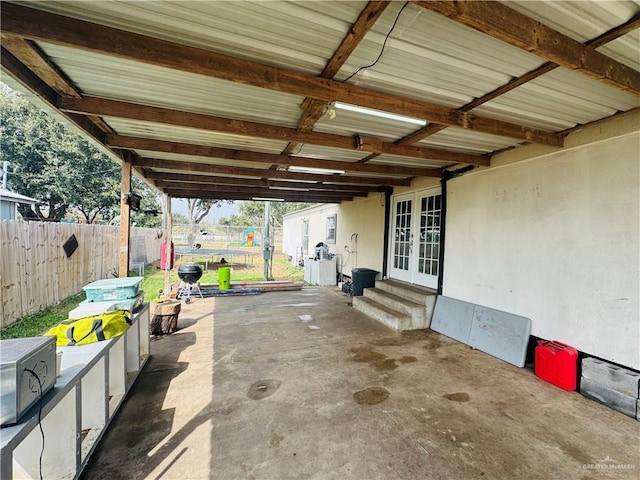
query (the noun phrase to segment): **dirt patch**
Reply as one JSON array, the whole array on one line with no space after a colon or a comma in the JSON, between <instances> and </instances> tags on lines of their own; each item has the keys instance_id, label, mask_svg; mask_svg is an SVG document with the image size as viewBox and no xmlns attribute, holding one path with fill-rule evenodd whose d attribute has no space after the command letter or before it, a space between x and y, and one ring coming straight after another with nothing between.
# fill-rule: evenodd
<instances>
[{"instance_id":1,"label":"dirt patch","mask_svg":"<svg viewBox=\"0 0 640 480\"><path fill-rule=\"evenodd\" d=\"M448 345L449 344L443 341L438 338L432 337L426 339L427 341L423 348L427 349L428 350L436 350L440 348Z\"/></svg>"},{"instance_id":2,"label":"dirt patch","mask_svg":"<svg viewBox=\"0 0 640 480\"><path fill-rule=\"evenodd\" d=\"M470 398L469 394L462 392L458 392L460 393L455 393L447 394L443 395L443 397L451 401L462 402L467 402L471 399Z\"/></svg>"},{"instance_id":3,"label":"dirt patch","mask_svg":"<svg viewBox=\"0 0 640 480\"><path fill-rule=\"evenodd\" d=\"M400 335L404 338L409 342L413 342L427 339L433 337L433 333L428 329L420 329L422 330L417 330L403 331Z\"/></svg>"},{"instance_id":4,"label":"dirt patch","mask_svg":"<svg viewBox=\"0 0 640 480\"><path fill-rule=\"evenodd\" d=\"M255 382L251 385L247 395L251 399L256 400L260 400L267 397L272 395L278 389L281 384L280 380L267 379L269 380L260 380Z\"/></svg>"},{"instance_id":5,"label":"dirt patch","mask_svg":"<svg viewBox=\"0 0 640 480\"><path fill-rule=\"evenodd\" d=\"M460 358L455 356L447 355L447 356L442 357L438 360L443 363L456 364L461 363L461 362Z\"/></svg>"},{"instance_id":6,"label":"dirt patch","mask_svg":"<svg viewBox=\"0 0 640 480\"><path fill-rule=\"evenodd\" d=\"M271 432L270 439L270 445L273 447L279 447L279 446L281 442L285 437L279 435L274 432Z\"/></svg>"},{"instance_id":7,"label":"dirt patch","mask_svg":"<svg viewBox=\"0 0 640 480\"><path fill-rule=\"evenodd\" d=\"M579 463L585 465L593 462L593 459L570 441L565 442L563 438L559 438L558 441L559 446L563 452L571 457Z\"/></svg>"},{"instance_id":8,"label":"dirt patch","mask_svg":"<svg viewBox=\"0 0 640 480\"><path fill-rule=\"evenodd\" d=\"M382 387L371 387L354 393L353 396L357 403L360 404L372 405L380 403L386 400L390 395L389 391Z\"/></svg>"},{"instance_id":9,"label":"dirt patch","mask_svg":"<svg viewBox=\"0 0 640 480\"><path fill-rule=\"evenodd\" d=\"M383 338L370 342L371 345L378 346L401 346L416 342L426 342L423 347L428 350L435 350L448 345L452 344L441 338L441 336L427 329L418 330L404 331L397 335Z\"/></svg>"},{"instance_id":10,"label":"dirt patch","mask_svg":"<svg viewBox=\"0 0 640 480\"><path fill-rule=\"evenodd\" d=\"M367 363L379 371L396 369L398 366L395 359L389 359L386 355L373 351L373 348L369 346L364 346L362 347L357 347L350 349L350 353L354 354L353 361Z\"/></svg>"},{"instance_id":11,"label":"dirt patch","mask_svg":"<svg viewBox=\"0 0 640 480\"><path fill-rule=\"evenodd\" d=\"M369 342L373 345L378 346L396 346L405 345L409 343L409 339L401 335L396 335L398 336L387 337L371 342Z\"/></svg>"},{"instance_id":12,"label":"dirt patch","mask_svg":"<svg viewBox=\"0 0 640 480\"><path fill-rule=\"evenodd\" d=\"M403 356L399 361L402 363L412 363L417 362L417 358L413 356Z\"/></svg>"}]
</instances>

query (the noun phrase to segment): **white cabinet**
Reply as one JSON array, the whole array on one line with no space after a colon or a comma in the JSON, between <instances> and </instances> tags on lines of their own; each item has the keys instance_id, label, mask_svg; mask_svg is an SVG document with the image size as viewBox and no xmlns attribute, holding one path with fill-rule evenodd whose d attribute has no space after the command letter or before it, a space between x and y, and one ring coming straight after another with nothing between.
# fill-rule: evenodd
<instances>
[{"instance_id":1,"label":"white cabinet","mask_svg":"<svg viewBox=\"0 0 640 480\"><path fill-rule=\"evenodd\" d=\"M134 317L132 324L124 334L116 338L88 345L56 348L62 355L61 371L54 387L42 398L42 429L44 433L45 445L40 473L39 459L42 446L42 437L38 423L39 403L31 408L17 425L0 429L0 479L39 479L41 472L44 479L77 479L101 437L149 357L149 309L146 303Z\"/></svg>"},{"instance_id":2,"label":"white cabinet","mask_svg":"<svg viewBox=\"0 0 640 480\"><path fill-rule=\"evenodd\" d=\"M305 270L304 281L310 284L325 286L328 285L337 285L336 257L335 256L330 259L324 260L319 260L305 259Z\"/></svg>"}]
</instances>

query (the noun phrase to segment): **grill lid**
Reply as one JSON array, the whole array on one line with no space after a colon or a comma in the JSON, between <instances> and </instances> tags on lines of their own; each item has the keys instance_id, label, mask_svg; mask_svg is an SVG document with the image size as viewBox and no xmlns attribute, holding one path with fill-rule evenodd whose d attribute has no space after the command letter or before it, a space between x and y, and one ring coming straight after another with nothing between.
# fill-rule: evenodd
<instances>
[{"instance_id":1,"label":"grill lid","mask_svg":"<svg viewBox=\"0 0 640 480\"><path fill-rule=\"evenodd\" d=\"M182 265L178 268L178 275L181 280L188 283L194 283L198 281L202 277L203 273L203 268L198 264L193 262L189 262Z\"/></svg>"}]
</instances>

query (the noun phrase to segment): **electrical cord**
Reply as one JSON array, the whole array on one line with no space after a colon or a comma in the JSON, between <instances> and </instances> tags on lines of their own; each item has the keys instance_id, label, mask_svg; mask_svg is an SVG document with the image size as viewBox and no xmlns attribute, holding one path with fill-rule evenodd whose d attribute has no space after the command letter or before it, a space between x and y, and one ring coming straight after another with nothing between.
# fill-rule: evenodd
<instances>
[{"instance_id":1,"label":"electrical cord","mask_svg":"<svg viewBox=\"0 0 640 480\"><path fill-rule=\"evenodd\" d=\"M363 66L359 68L353 73L348 77L341 82L345 83L353 77L362 70L370 68L376 65L382 56L384 52L387 42L391 34L395 28L398 21L403 11L409 3L407 0L398 13L392 26L385 38L383 43L382 48L378 56L374 62L369 65Z\"/></svg>"},{"instance_id":2,"label":"electrical cord","mask_svg":"<svg viewBox=\"0 0 640 480\"><path fill-rule=\"evenodd\" d=\"M349 260L351 255L351 251L349 249L345 248L345 249L348 253L348 254L344 262L345 263L341 262L340 268L342 274L342 272L344 268L347 264Z\"/></svg>"},{"instance_id":3,"label":"electrical cord","mask_svg":"<svg viewBox=\"0 0 640 480\"><path fill-rule=\"evenodd\" d=\"M38 419L38 423L40 430L42 438L42 447L39 458L39 476L40 480L43 480L42 469L42 460L45 448L45 437L42 425L42 417L43 395L43 388L42 383L39 377L36 372L30 369L26 368L24 370L29 373L35 378L38 383L39 389L39 400Z\"/></svg>"}]
</instances>

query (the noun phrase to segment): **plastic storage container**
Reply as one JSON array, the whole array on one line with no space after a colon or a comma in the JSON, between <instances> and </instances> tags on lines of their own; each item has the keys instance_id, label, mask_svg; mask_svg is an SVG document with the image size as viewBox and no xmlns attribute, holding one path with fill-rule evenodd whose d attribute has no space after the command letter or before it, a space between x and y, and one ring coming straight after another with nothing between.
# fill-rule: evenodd
<instances>
[{"instance_id":1,"label":"plastic storage container","mask_svg":"<svg viewBox=\"0 0 640 480\"><path fill-rule=\"evenodd\" d=\"M368 288L375 287L375 282L376 276L378 272L374 270L366 268L357 268L352 270L352 296L363 296L363 288Z\"/></svg>"},{"instance_id":2,"label":"plastic storage container","mask_svg":"<svg viewBox=\"0 0 640 480\"><path fill-rule=\"evenodd\" d=\"M69 312L69 319L75 319L100 314L106 312L118 310L126 310L134 313L144 302L144 291L140 289L138 295L131 299L103 301L93 301L85 300L80 303L77 308Z\"/></svg>"},{"instance_id":3,"label":"plastic storage container","mask_svg":"<svg viewBox=\"0 0 640 480\"><path fill-rule=\"evenodd\" d=\"M577 384L577 372L578 354L576 349L560 342L554 341L551 342L540 340L535 349L535 356L534 371L536 376L558 387L568 391L576 390Z\"/></svg>"},{"instance_id":4,"label":"plastic storage container","mask_svg":"<svg viewBox=\"0 0 640 480\"><path fill-rule=\"evenodd\" d=\"M106 279L93 282L84 286L83 289L87 296L87 300L91 302L100 302L112 300L124 300L134 298L138 295L140 285L144 277L128 277L126 278Z\"/></svg>"}]
</instances>

